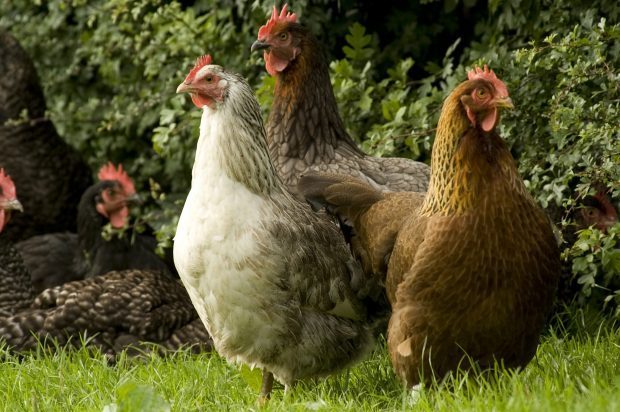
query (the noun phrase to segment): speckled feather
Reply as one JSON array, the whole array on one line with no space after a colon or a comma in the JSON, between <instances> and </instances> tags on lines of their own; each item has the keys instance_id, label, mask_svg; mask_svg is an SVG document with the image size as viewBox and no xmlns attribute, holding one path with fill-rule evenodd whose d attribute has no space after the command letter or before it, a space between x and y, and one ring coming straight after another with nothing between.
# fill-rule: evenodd
<instances>
[{"instance_id":1,"label":"speckled feather","mask_svg":"<svg viewBox=\"0 0 620 412\"><path fill-rule=\"evenodd\" d=\"M269 159L259 107L250 87L244 79L217 66L210 66L210 71L227 82L224 101L214 110L205 106L193 173L192 187L181 216L175 239L174 255L178 271L220 354L231 360L265 368L281 381L290 384L300 379L326 375L344 367L365 355L372 346L373 314L367 313L365 301L377 294L378 286L365 277L349 251L336 226L312 212L307 204L299 202L286 191Z\"/></svg>"},{"instance_id":2,"label":"speckled feather","mask_svg":"<svg viewBox=\"0 0 620 412\"><path fill-rule=\"evenodd\" d=\"M50 343L54 341L62 345L81 346L80 335L90 338L87 345L98 347L105 353L113 355L130 346L140 347L143 342L161 344L164 348L177 349L182 345L199 344L201 349L209 351L211 343L205 330L192 323L197 319L197 315L182 285L176 281L153 271L128 270L120 272L112 272L95 278L72 282L46 290L35 299L30 309L22 311L14 316L0 318L0 337L15 351L25 351L37 348L38 341Z\"/></svg>"},{"instance_id":3,"label":"speckled feather","mask_svg":"<svg viewBox=\"0 0 620 412\"><path fill-rule=\"evenodd\" d=\"M296 186L300 176L311 171L344 174L360 178L383 190L408 191L424 192L427 188L430 170L426 164L402 158L376 158L365 155L356 145L346 131L340 117L330 81L328 67L317 40L306 28L296 23L290 23L282 27L288 27L292 34L300 39L301 53L292 61L287 69L277 75L275 93L267 127L267 136L270 155L279 174L289 190L296 194Z\"/></svg>"},{"instance_id":4,"label":"speckled feather","mask_svg":"<svg viewBox=\"0 0 620 412\"><path fill-rule=\"evenodd\" d=\"M34 293L30 281L30 276L25 266L19 253L3 233L0 233L0 316L6 316L11 315L29 307L34 297Z\"/></svg>"}]
</instances>

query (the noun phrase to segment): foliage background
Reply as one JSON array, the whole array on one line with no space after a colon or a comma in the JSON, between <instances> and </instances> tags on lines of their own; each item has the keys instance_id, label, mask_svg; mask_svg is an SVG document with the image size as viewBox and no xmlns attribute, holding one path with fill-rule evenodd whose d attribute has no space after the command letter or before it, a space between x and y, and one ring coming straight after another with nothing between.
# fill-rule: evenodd
<instances>
[{"instance_id":1,"label":"foliage background","mask_svg":"<svg viewBox=\"0 0 620 412\"><path fill-rule=\"evenodd\" d=\"M442 100L450 90L464 79L467 67L487 62L507 84L518 109L505 115L500 131L509 143L530 190L542 206L548 208L554 221L568 234L574 229L572 218L577 199L593 192L594 182L609 187L614 199L620 198L619 120L620 90L620 27L618 23L620 5L617 1L455 0L392 1L389 6L371 0L302 0L289 2L303 24L310 26L324 44L331 63L332 82L346 126L367 153L382 156L398 155L428 161ZM273 80L266 75L260 55L250 55L249 48L273 4L272 0L202 0L188 1L138 0L14 0L0 2L0 27L12 32L34 59L46 94L49 114L63 138L79 149L94 170L107 160L123 163L138 186L151 191L153 200L146 205L143 216L156 230L163 245L169 244L189 183L200 112L192 109L185 97L173 93L197 56L209 51L218 63L242 73L254 84L265 113L270 105ZM568 298L620 315L620 252L616 247L620 227L605 234L590 228L567 238L563 245L568 279Z\"/></svg>"}]
</instances>

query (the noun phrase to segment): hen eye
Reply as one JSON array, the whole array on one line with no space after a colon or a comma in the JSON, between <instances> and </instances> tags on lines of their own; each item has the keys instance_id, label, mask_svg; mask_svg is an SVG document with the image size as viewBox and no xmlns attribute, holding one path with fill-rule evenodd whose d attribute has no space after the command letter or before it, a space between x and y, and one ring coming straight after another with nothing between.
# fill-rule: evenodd
<instances>
[{"instance_id":1,"label":"hen eye","mask_svg":"<svg viewBox=\"0 0 620 412\"><path fill-rule=\"evenodd\" d=\"M486 90L484 89L477 89L477 97L482 98L486 96Z\"/></svg>"},{"instance_id":2,"label":"hen eye","mask_svg":"<svg viewBox=\"0 0 620 412\"><path fill-rule=\"evenodd\" d=\"M212 82L213 79L212 76L209 75L205 77L205 81L208 83Z\"/></svg>"},{"instance_id":3,"label":"hen eye","mask_svg":"<svg viewBox=\"0 0 620 412\"><path fill-rule=\"evenodd\" d=\"M288 33L284 32L282 33L280 33L279 38L283 41L287 39L288 37Z\"/></svg>"}]
</instances>

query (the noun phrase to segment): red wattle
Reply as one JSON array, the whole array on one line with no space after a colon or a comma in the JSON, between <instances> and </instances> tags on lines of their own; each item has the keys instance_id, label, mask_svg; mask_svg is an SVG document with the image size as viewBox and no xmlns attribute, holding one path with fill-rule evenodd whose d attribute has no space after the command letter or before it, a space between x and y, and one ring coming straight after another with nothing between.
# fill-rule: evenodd
<instances>
[{"instance_id":1,"label":"red wattle","mask_svg":"<svg viewBox=\"0 0 620 412\"><path fill-rule=\"evenodd\" d=\"M264 53L264 57L266 64L266 69L271 76L273 76L282 71L285 70L289 63L289 60L279 58L272 53L265 51Z\"/></svg>"},{"instance_id":2,"label":"red wattle","mask_svg":"<svg viewBox=\"0 0 620 412\"><path fill-rule=\"evenodd\" d=\"M191 97L192 101L195 105L197 108L202 109L206 104L208 107L212 107L213 103L213 99L210 98L206 96L198 95L200 94L191 93Z\"/></svg>"},{"instance_id":3,"label":"red wattle","mask_svg":"<svg viewBox=\"0 0 620 412\"><path fill-rule=\"evenodd\" d=\"M485 132L489 132L493 130L497 123L497 108L493 108L484 118L481 124L482 128Z\"/></svg>"},{"instance_id":4,"label":"red wattle","mask_svg":"<svg viewBox=\"0 0 620 412\"><path fill-rule=\"evenodd\" d=\"M121 229L121 228L125 227L129 213L128 207L124 207L110 214L109 219L112 226L117 229Z\"/></svg>"},{"instance_id":5,"label":"red wattle","mask_svg":"<svg viewBox=\"0 0 620 412\"><path fill-rule=\"evenodd\" d=\"M0 232L2 232L3 228L7 221L6 222L6 218L5 211L2 209L0 209Z\"/></svg>"}]
</instances>

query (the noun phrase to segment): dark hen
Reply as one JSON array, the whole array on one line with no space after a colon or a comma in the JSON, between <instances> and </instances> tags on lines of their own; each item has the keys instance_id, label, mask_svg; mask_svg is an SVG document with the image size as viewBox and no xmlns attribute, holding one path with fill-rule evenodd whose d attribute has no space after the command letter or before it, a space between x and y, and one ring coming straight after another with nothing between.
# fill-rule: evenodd
<instances>
[{"instance_id":1,"label":"dark hen","mask_svg":"<svg viewBox=\"0 0 620 412\"><path fill-rule=\"evenodd\" d=\"M9 33L0 31L0 96L0 164L12 177L15 183L20 189L20 197L25 210L23 214L15 217L5 234L11 240L23 240L38 234L64 231L75 231L76 224L77 206L81 195L92 182L90 170L76 151L59 137L52 122L45 117L46 105L33 63L15 39ZM24 119L20 118L24 112L28 115Z\"/></svg>"},{"instance_id":2,"label":"dark hen","mask_svg":"<svg viewBox=\"0 0 620 412\"><path fill-rule=\"evenodd\" d=\"M71 281L100 275L113 270L136 269L149 269L158 270L169 275L176 273L173 264L169 265L155 253L157 242L153 237L138 234L134 235L132 230L127 230L127 215L132 204L138 200L133 183L121 167L117 171L111 164L103 166L100 173L105 169L108 174L99 177L107 179L94 184L85 191L79 203L77 220L78 234L62 233L39 235L16 244L32 277L32 281L36 292ZM107 223L120 230L109 238L104 238L102 233ZM116 196L117 200L110 197Z\"/></svg>"},{"instance_id":3,"label":"dark hen","mask_svg":"<svg viewBox=\"0 0 620 412\"><path fill-rule=\"evenodd\" d=\"M81 336L85 338L87 345L99 348L106 354L113 355L126 348L140 348L145 343L156 343L167 349L175 350L185 346L196 346L194 350L210 350L211 342L206 330L196 321L198 317L184 288L179 282L153 271L129 270L117 272L111 272L101 276L73 282L46 290L37 297L30 308L12 316L0 318L0 336L13 351L20 352L35 349L39 343L82 346Z\"/></svg>"},{"instance_id":4,"label":"dark hen","mask_svg":"<svg viewBox=\"0 0 620 412\"><path fill-rule=\"evenodd\" d=\"M329 76L328 63L319 42L307 28L296 22L296 16L286 10L285 5L279 16L275 6L270 20L259 29L258 39L252 46L252 50L264 50L267 71L276 79L274 98L266 127L269 153L278 173L290 191L297 194L297 181L301 175L313 171L345 174L362 179L383 190L426 191L430 170L426 164L408 159L371 157L362 152L348 134L340 117Z\"/></svg>"},{"instance_id":5,"label":"dark hen","mask_svg":"<svg viewBox=\"0 0 620 412\"><path fill-rule=\"evenodd\" d=\"M176 280L164 275L159 271L133 270L122 272L114 272L48 289L35 298L30 280L30 275L23 263L20 255L3 233L6 224L11 219L13 210L23 210L17 198L15 187L10 177L0 168L0 338L14 351L18 352L35 349L39 342L80 346L82 337L86 337L87 345L99 347L106 353L113 355L124 348L141 346L143 342L158 343L162 349L175 350L183 346L192 346L194 350L211 350L211 339L199 319L183 286Z\"/></svg>"}]
</instances>

